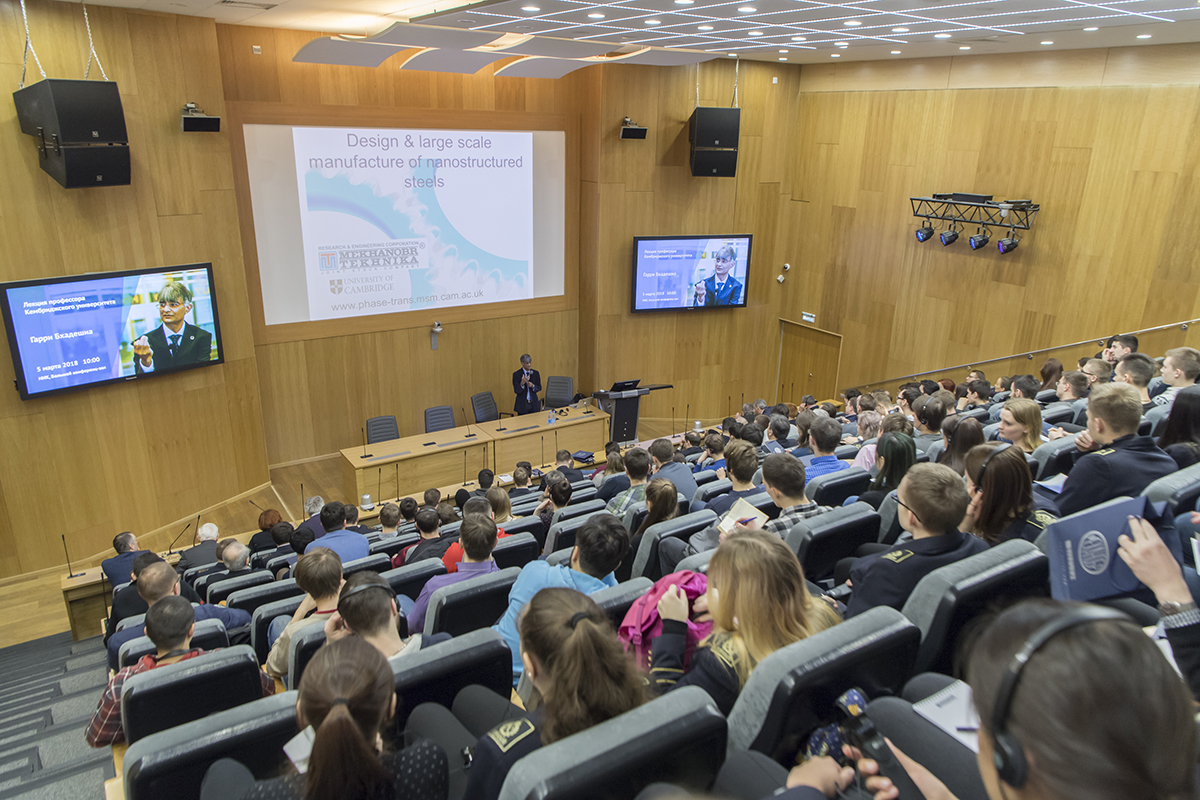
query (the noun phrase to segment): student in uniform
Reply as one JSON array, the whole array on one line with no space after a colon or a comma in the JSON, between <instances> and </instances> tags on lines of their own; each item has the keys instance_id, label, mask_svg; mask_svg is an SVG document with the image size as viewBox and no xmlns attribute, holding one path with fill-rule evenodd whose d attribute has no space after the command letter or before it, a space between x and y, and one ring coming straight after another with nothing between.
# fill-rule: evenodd
<instances>
[{"instance_id":1,"label":"student in uniform","mask_svg":"<svg viewBox=\"0 0 1200 800\"><path fill-rule=\"evenodd\" d=\"M967 453L965 464L967 487L971 500L960 529L978 535L991 547L1014 538L1034 542L1050 523L1057 521L1057 510L1050 501L1033 492L1031 474L1026 460L1020 449L1008 443L989 442L975 446Z\"/></svg>"},{"instance_id":2,"label":"student in uniform","mask_svg":"<svg viewBox=\"0 0 1200 800\"><path fill-rule=\"evenodd\" d=\"M663 622L663 633L651 643L651 679L661 693L686 685L700 686L713 698L722 714L728 715L754 667L771 653L841 622L837 612L825 601L814 601L808 590L800 564L788 546L775 534L757 530L747 530L730 535L719 547L709 563L707 593L693 603L692 615L711 614L714 624L713 632L696 648L685 670L684 661L689 613L688 600L677 586L673 586L659 599L658 610Z\"/></svg>"},{"instance_id":3,"label":"student in uniform","mask_svg":"<svg viewBox=\"0 0 1200 800\"><path fill-rule=\"evenodd\" d=\"M874 449L874 462L878 472L869 489L857 499L867 503L878 511L884 498L899 486L903 478L916 462L916 448L911 435L900 431L889 431L882 435ZM905 420L901 415L895 415L898 420Z\"/></svg>"},{"instance_id":4,"label":"student in uniform","mask_svg":"<svg viewBox=\"0 0 1200 800\"><path fill-rule=\"evenodd\" d=\"M858 559L851 568L850 579L853 589L846 616L850 617L877 606L885 605L900 609L921 578L934 570L986 550L988 546L984 541L970 534L961 533L958 529L970 502L963 479L948 467L938 464L918 463L909 470L898 488L898 517L902 528L913 534L913 540L900 544L884 552Z\"/></svg>"},{"instance_id":5,"label":"student in uniform","mask_svg":"<svg viewBox=\"0 0 1200 800\"><path fill-rule=\"evenodd\" d=\"M451 710L434 703L421 704L409 717L405 739L430 738L451 753L471 752L468 766L451 765L451 797L461 796L473 800L496 800L509 771L516 762L537 749L587 729L641 705L647 699L646 682L623 649L606 614L590 598L571 588L546 588L536 593L520 618L520 659L542 701L536 710L529 714L484 687L470 686L460 691ZM454 791L465 783L465 794Z\"/></svg>"}]
</instances>

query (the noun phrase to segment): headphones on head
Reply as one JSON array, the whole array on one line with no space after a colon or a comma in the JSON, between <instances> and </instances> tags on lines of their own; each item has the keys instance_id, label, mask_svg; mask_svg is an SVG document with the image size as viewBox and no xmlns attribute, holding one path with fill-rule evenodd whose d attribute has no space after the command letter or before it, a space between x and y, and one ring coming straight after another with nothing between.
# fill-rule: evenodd
<instances>
[{"instance_id":1,"label":"headphones on head","mask_svg":"<svg viewBox=\"0 0 1200 800\"><path fill-rule=\"evenodd\" d=\"M1012 447L1012 443L1002 442L997 447L993 448L985 457L979 469L978 478L974 481L977 486L981 487L983 478L989 463L996 455Z\"/></svg>"},{"instance_id":2,"label":"headphones on head","mask_svg":"<svg viewBox=\"0 0 1200 800\"><path fill-rule=\"evenodd\" d=\"M1028 776L1028 764L1020 740L1005 728L1022 672L1032 656L1058 634L1081 625L1105 621L1132 621L1124 613L1108 608L1096 606L1085 606L1073 610L1041 626L1026 641L1020 650L1014 655L1000 684L992 714L993 763L1001 780L1015 789L1022 789Z\"/></svg>"}]
</instances>

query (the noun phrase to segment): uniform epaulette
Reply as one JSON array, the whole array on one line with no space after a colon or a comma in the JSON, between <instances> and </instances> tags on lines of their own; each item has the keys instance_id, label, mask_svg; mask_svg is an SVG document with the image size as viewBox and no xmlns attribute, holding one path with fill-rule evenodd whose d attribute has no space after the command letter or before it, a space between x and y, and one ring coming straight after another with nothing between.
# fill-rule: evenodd
<instances>
[{"instance_id":1,"label":"uniform epaulette","mask_svg":"<svg viewBox=\"0 0 1200 800\"><path fill-rule=\"evenodd\" d=\"M534 733L536 729L533 723L528 719L523 718L500 724L486 735L497 745L501 752L505 753L522 740Z\"/></svg>"},{"instance_id":2,"label":"uniform epaulette","mask_svg":"<svg viewBox=\"0 0 1200 800\"><path fill-rule=\"evenodd\" d=\"M726 636L709 642L709 649L713 654L724 666L730 670L736 671L739 656L731 641L731 637Z\"/></svg>"},{"instance_id":3,"label":"uniform epaulette","mask_svg":"<svg viewBox=\"0 0 1200 800\"><path fill-rule=\"evenodd\" d=\"M1096 455L1108 455L1117 451L1113 448L1105 448L1095 452Z\"/></svg>"},{"instance_id":4,"label":"uniform epaulette","mask_svg":"<svg viewBox=\"0 0 1200 800\"><path fill-rule=\"evenodd\" d=\"M1041 510L1036 510L1033 515L1030 521L1038 528L1043 529L1047 526L1057 521L1057 517L1047 511Z\"/></svg>"},{"instance_id":5,"label":"uniform epaulette","mask_svg":"<svg viewBox=\"0 0 1200 800\"><path fill-rule=\"evenodd\" d=\"M913 552L909 550L899 550L886 553L881 555L880 558L898 564L913 556Z\"/></svg>"}]
</instances>

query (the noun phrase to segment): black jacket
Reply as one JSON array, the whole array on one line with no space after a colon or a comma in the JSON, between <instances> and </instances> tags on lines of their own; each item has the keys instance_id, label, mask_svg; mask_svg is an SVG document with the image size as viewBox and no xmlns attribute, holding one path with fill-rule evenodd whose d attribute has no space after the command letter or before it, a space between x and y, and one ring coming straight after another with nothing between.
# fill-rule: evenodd
<instances>
[{"instance_id":1,"label":"black jacket","mask_svg":"<svg viewBox=\"0 0 1200 800\"><path fill-rule=\"evenodd\" d=\"M736 669L737 653L729 646L727 637L709 641L705 646L696 648L685 671L683 662L688 628L686 623L673 620L663 620L663 633L651 643L650 680L661 694L682 686L700 686L711 696L722 714L729 715L741 690Z\"/></svg>"},{"instance_id":2,"label":"black jacket","mask_svg":"<svg viewBox=\"0 0 1200 800\"><path fill-rule=\"evenodd\" d=\"M526 717L505 721L479 739L473 751L473 759L467 777L467 784L464 797L473 800L497 800L509 771L517 761L541 747L540 727L542 716L537 710Z\"/></svg>"},{"instance_id":3,"label":"black jacket","mask_svg":"<svg viewBox=\"0 0 1200 800\"><path fill-rule=\"evenodd\" d=\"M181 574L191 568L213 564L217 563L216 550L217 541L215 539L203 541L182 553L176 565L177 572Z\"/></svg>"},{"instance_id":4,"label":"black jacket","mask_svg":"<svg viewBox=\"0 0 1200 800\"><path fill-rule=\"evenodd\" d=\"M1180 672L1189 686L1195 699L1200 702L1200 624L1176 628L1166 628L1165 633Z\"/></svg>"},{"instance_id":5,"label":"black jacket","mask_svg":"<svg viewBox=\"0 0 1200 800\"><path fill-rule=\"evenodd\" d=\"M274 550L277 546L269 531L260 531L252 536L248 544L248 546L253 553L263 551Z\"/></svg>"},{"instance_id":6,"label":"black jacket","mask_svg":"<svg viewBox=\"0 0 1200 800\"><path fill-rule=\"evenodd\" d=\"M1115 440L1109 446L1085 454L1079 453L1056 503L1063 517L1118 497L1136 497L1153 481L1178 470L1178 466L1173 458L1158 448L1152 438L1130 434Z\"/></svg>"},{"instance_id":7,"label":"black jacket","mask_svg":"<svg viewBox=\"0 0 1200 800\"><path fill-rule=\"evenodd\" d=\"M422 539L409 550L404 560L405 566L427 559L434 558L441 559L452 544L459 541L458 532L442 535L434 539Z\"/></svg>"},{"instance_id":8,"label":"black jacket","mask_svg":"<svg viewBox=\"0 0 1200 800\"><path fill-rule=\"evenodd\" d=\"M513 374L512 383L515 396L514 412L518 414L528 414L541 409L541 401L537 396L542 388L540 373L536 370L531 370L530 380L532 387L522 387L521 382L524 370L519 368Z\"/></svg>"},{"instance_id":9,"label":"black jacket","mask_svg":"<svg viewBox=\"0 0 1200 800\"><path fill-rule=\"evenodd\" d=\"M1033 543L1049 525L1057 521L1058 517L1058 510L1052 502L1035 492L1032 506L1010 523L1000 534L997 544L1016 539L1023 539Z\"/></svg>"},{"instance_id":10,"label":"black jacket","mask_svg":"<svg viewBox=\"0 0 1200 800\"><path fill-rule=\"evenodd\" d=\"M210 333L202 328L186 322L180 332L182 338L174 356L170 355L167 338L160 325L146 334L147 341L152 351L152 366L155 373L174 369L198 363L209 362L212 357L211 349L212 337ZM134 358L135 374L143 374L140 358Z\"/></svg>"},{"instance_id":11,"label":"black jacket","mask_svg":"<svg viewBox=\"0 0 1200 800\"><path fill-rule=\"evenodd\" d=\"M110 615L106 622L106 630L104 638L105 643L115 630L118 623L126 618L146 613L149 605L138 595L136 583L132 583L114 594ZM203 603L202 599L188 583L180 581L180 595L192 603Z\"/></svg>"},{"instance_id":12,"label":"black jacket","mask_svg":"<svg viewBox=\"0 0 1200 800\"><path fill-rule=\"evenodd\" d=\"M851 568L850 577L854 590L845 615L846 619L876 606L890 606L899 610L921 579L934 570L987 550L988 546L984 540L973 535L957 532L914 540L897 545L886 552L858 559Z\"/></svg>"}]
</instances>

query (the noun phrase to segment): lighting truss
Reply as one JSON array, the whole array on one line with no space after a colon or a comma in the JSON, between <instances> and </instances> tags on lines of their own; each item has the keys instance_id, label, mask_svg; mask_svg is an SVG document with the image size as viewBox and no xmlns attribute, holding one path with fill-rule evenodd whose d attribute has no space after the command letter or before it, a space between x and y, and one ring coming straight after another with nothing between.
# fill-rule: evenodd
<instances>
[{"instance_id":1,"label":"lighting truss","mask_svg":"<svg viewBox=\"0 0 1200 800\"><path fill-rule=\"evenodd\" d=\"M910 197L913 216L925 219L936 219L963 225L993 226L1011 229L1030 230L1041 206L1026 200L1006 202L977 202L942 200L929 197Z\"/></svg>"}]
</instances>

